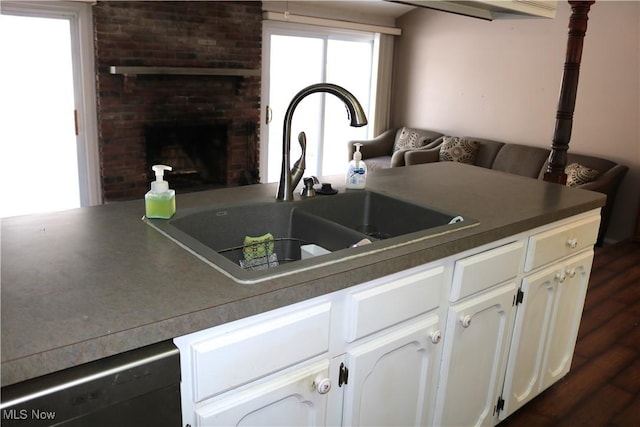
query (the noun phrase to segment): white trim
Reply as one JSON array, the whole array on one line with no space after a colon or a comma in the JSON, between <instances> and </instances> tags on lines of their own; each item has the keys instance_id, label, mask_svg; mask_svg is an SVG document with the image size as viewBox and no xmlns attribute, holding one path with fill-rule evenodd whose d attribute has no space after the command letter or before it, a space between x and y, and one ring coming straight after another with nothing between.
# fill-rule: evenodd
<instances>
[{"instance_id":1,"label":"white trim","mask_svg":"<svg viewBox=\"0 0 640 427\"><path fill-rule=\"evenodd\" d=\"M267 121L270 119L268 110L269 106L270 74L271 43L267 40L270 34L270 30L267 25L262 25L262 65L261 74L260 131L260 138L258 143L259 159L259 182L263 183L267 183L268 155L268 147L269 139L268 134L269 130Z\"/></svg>"},{"instance_id":2,"label":"white trim","mask_svg":"<svg viewBox=\"0 0 640 427\"><path fill-rule=\"evenodd\" d=\"M344 21L313 17L284 13L264 11L263 16L264 20L272 21L289 22L302 24L344 29L377 33L400 36L402 29L398 28L381 26Z\"/></svg>"},{"instance_id":3,"label":"white trim","mask_svg":"<svg viewBox=\"0 0 640 427\"><path fill-rule=\"evenodd\" d=\"M95 67L93 37L94 32L91 5L86 3L75 5L78 9L77 24L78 37L74 40L79 41L78 52L78 60L74 63L79 67L75 80L78 91L77 99L79 115L78 119L80 133L79 137L84 141L80 144L81 166L84 170L86 182L81 182L81 200L82 206L98 205L102 203L102 189L100 169L100 157L98 139L97 106L97 100L95 82Z\"/></svg>"},{"instance_id":4,"label":"white trim","mask_svg":"<svg viewBox=\"0 0 640 427\"><path fill-rule=\"evenodd\" d=\"M88 206L102 203L102 189L100 176L97 115L93 42L93 22L90 2L60 2L3 2L1 13L23 16L66 19L70 21L74 80L74 101L78 116L79 135L77 136L80 198L81 206Z\"/></svg>"}]
</instances>

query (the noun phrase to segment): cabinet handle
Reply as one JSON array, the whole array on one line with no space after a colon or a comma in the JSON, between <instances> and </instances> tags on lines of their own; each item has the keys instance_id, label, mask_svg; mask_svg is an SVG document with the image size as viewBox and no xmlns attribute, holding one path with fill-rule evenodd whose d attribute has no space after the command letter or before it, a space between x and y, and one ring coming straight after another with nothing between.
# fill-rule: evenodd
<instances>
[{"instance_id":1,"label":"cabinet handle","mask_svg":"<svg viewBox=\"0 0 640 427\"><path fill-rule=\"evenodd\" d=\"M560 283L563 283L565 281L566 277L564 273L560 272L555 275L555 279Z\"/></svg>"},{"instance_id":2,"label":"cabinet handle","mask_svg":"<svg viewBox=\"0 0 640 427\"><path fill-rule=\"evenodd\" d=\"M576 275L576 270L574 267L573 269L569 269L568 271L568 275L570 278L574 278Z\"/></svg>"},{"instance_id":3,"label":"cabinet handle","mask_svg":"<svg viewBox=\"0 0 640 427\"><path fill-rule=\"evenodd\" d=\"M314 387L319 394L325 394L329 392L331 388L331 380L328 378L318 378L313 382Z\"/></svg>"},{"instance_id":4,"label":"cabinet handle","mask_svg":"<svg viewBox=\"0 0 640 427\"><path fill-rule=\"evenodd\" d=\"M442 334L440 330L435 330L437 331L433 331L430 335L430 339L433 344L436 344L440 342L442 337Z\"/></svg>"},{"instance_id":5,"label":"cabinet handle","mask_svg":"<svg viewBox=\"0 0 640 427\"><path fill-rule=\"evenodd\" d=\"M467 328L469 327L471 323L472 317L471 315L465 315L460 318L460 322L463 328Z\"/></svg>"},{"instance_id":6,"label":"cabinet handle","mask_svg":"<svg viewBox=\"0 0 640 427\"><path fill-rule=\"evenodd\" d=\"M574 238L569 238L566 243L571 249L575 249L578 245L578 241L577 238L573 237Z\"/></svg>"}]
</instances>

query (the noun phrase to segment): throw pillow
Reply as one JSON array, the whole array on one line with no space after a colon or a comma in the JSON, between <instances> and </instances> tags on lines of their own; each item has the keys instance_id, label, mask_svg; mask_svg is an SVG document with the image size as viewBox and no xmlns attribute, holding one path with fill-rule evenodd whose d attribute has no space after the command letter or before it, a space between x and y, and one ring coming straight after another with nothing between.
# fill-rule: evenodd
<instances>
[{"instance_id":1,"label":"throw pillow","mask_svg":"<svg viewBox=\"0 0 640 427\"><path fill-rule=\"evenodd\" d=\"M439 161L452 161L469 164L474 164L476 159L477 152L480 146L479 142L473 140L468 138L445 136L443 138L443 142L440 146L439 157Z\"/></svg>"},{"instance_id":2,"label":"throw pillow","mask_svg":"<svg viewBox=\"0 0 640 427\"><path fill-rule=\"evenodd\" d=\"M422 147L432 141L429 136L419 129L415 129L403 127L399 135L394 143L393 151L417 149Z\"/></svg>"},{"instance_id":3,"label":"throw pillow","mask_svg":"<svg viewBox=\"0 0 640 427\"><path fill-rule=\"evenodd\" d=\"M574 187L594 181L599 174L599 170L592 169L577 163L573 163L566 166L565 171L567 175L567 180L566 185L569 186Z\"/></svg>"}]
</instances>

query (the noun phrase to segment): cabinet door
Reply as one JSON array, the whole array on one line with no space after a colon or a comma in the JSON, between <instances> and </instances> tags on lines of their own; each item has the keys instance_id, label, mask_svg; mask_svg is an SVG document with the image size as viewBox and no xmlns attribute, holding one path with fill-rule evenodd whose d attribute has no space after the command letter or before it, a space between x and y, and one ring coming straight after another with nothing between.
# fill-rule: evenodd
<instances>
[{"instance_id":1,"label":"cabinet door","mask_svg":"<svg viewBox=\"0 0 640 427\"><path fill-rule=\"evenodd\" d=\"M437 359L438 343L440 339L438 316L434 314L425 319L412 324L348 351L345 358L349 372L348 383L345 387L344 416L342 425L351 426L412 426L431 425L431 419L435 386L433 375Z\"/></svg>"},{"instance_id":2,"label":"cabinet door","mask_svg":"<svg viewBox=\"0 0 640 427\"><path fill-rule=\"evenodd\" d=\"M522 288L524 295L523 302L518 308L506 376L503 395L505 402L504 411L500 413L500 420L504 419L558 380L568 373L574 350L586 292L593 255L593 251L588 251L562 262L524 278Z\"/></svg>"},{"instance_id":3,"label":"cabinet door","mask_svg":"<svg viewBox=\"0 0 640 427\"><path fill-rule=\"evenodd\" d=\"M516 287L515 283L511 282L466 299L450 307L444 337L444 344L434 426L486 426L493 425L495 408L504 375L504 364L513 321L512 314Z\"/></svg>"},{"instance_id":4,"label":"cabinet door","mask_svg":"<svg viewBox=\"0 0 640 427\"><path fill-rule=\"evenodd\" d=\"M521 289L523 293L522 303L517 306L516 318L506 374L503 397L505 401L504 409L499 415L502 420L540 393L543 361L545 357L545 348L550 323L553 317L558 278L562 273L562 265L557 264L523 279Z\"/></svg>"},{"instance_id":5,"label":"cabinet door","mask_svg":"<svg viewBox=\"0 0 640 427\"><path fill-rule=\"evenodd\" d=\"M275 378L259 384L228 393L215 398L198 407L196 411L197 426L324 426L326 417L327 393L326 382L329 378L329 360L324 360L309 366L283 374L276 374Z\"/></svg>"},{"instance_id":6,"label":"cabinet door","mask_svg":"<svg viewBox=\"0 0 640 427\"><path fill-rule=\"evenodd\" d=\"M569 371L574 351L585 299L593 257L593 249L566 261L566 266L558 281L558 289L554 306L554 312L550 327L547 343L546 358L543 370L544 374L542 390L554 383L567 374Z\"/></svg>"}]
</instances>

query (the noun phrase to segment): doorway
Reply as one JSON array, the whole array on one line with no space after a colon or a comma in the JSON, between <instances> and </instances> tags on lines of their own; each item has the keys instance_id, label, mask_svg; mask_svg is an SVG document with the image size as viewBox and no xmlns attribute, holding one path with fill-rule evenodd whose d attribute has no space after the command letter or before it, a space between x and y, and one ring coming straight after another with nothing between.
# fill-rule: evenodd
<instances>
[{"instance_id":1,"label":"doorway","mask_svg":"<svg viewBox=\"0 0 640 427\"><path fill-rule=\"evenodd\" d=\"M291 150L292 162L299 157L301 151L297 138L299 132L305 131L307 143L305 176L314 175L318 176L345 173L348 162L348 140L365 139L371 136L373 113L373 101L376 87L374 71L377 67L374 51L376 47L376 35L371 33L294 25L281 25L267 22L263 39L268 79L262 83L266 86L264 102L267 106L261 142L261 177L266 177L266 182L274 182L279 179L282 156L283 121L288 104L297 92L309 85L322 82L337 84L350 91L360 101L369 119L369 126L358 128L350 127L345 107L338 98L322 93L314 94L302 100L296 109L292 125Z\"/></svg>"},{"instance_id":2,"label":"doorway","mask_svg":"<svg viewBox=\"0 0 640 427\"><path fill-rule=\"evenodd\" d=\"M0 17L0 53L3 59L3 66L0 70L0 113L3 123L0 129L0 179L3 189L3 202L0 206L0 217L64 210L100 203L99 169L97 165L97 134L95 130L95 89L86 83L86 65L82 64L82 46L87 47L80 38L86 30L86 21L90 21L90 10L84 5L22 3L4 3Z\"/></svg>"}]
</instances>

